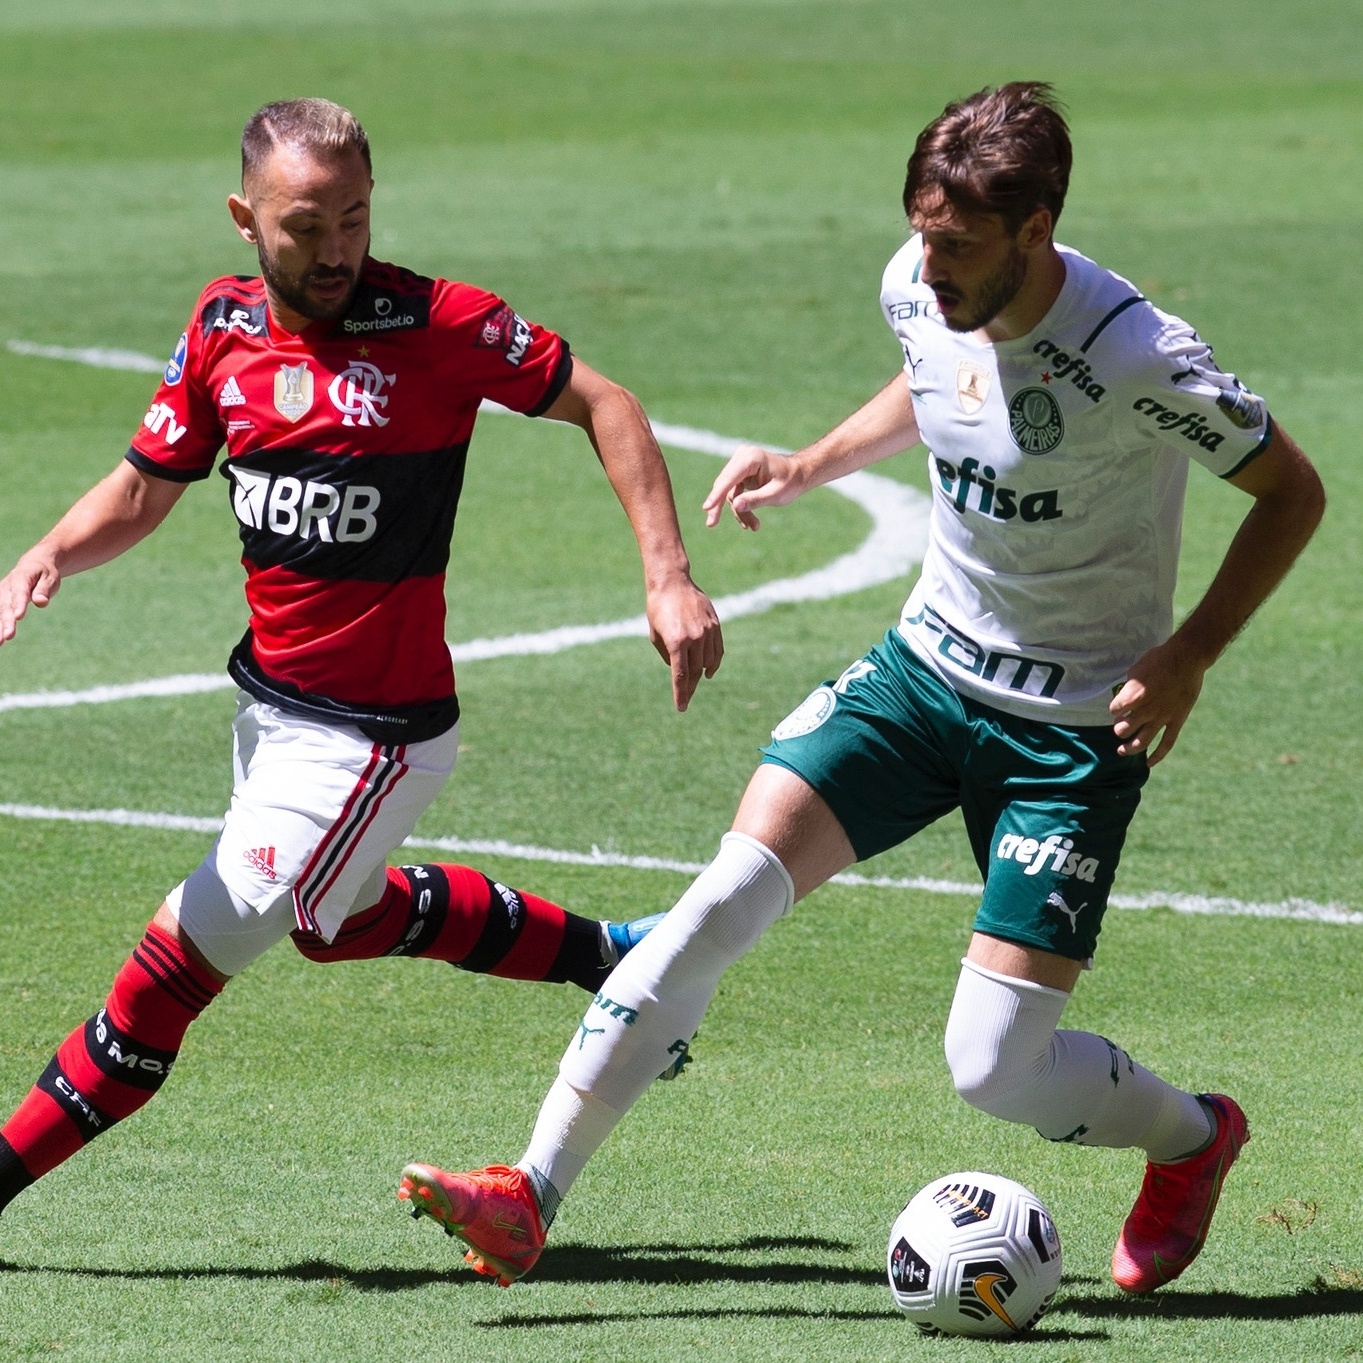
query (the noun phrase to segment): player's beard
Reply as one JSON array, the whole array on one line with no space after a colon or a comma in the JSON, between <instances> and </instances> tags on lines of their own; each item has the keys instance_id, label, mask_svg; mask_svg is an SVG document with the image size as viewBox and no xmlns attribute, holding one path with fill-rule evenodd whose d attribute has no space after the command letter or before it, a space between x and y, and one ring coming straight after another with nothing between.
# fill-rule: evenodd
<instances>
[{"instance_id":1,"label":"player's beard","mask_svg":"<svg viewBox=\"0 0 1363 1363\"><path fill-rule=\"evenodd\" d=\"M262 244L257 243L258 258L262 276L271 294L293 311L311 320L333 320L344 315L352 305L358 285L357 274L347 266L333 267L317 266L300 276L291 274L282 267L277 259L268 255ZM308 287L313 281L339 279L346 279L349 286L345 294L335 302L326 302L310 297Z\"/></svg>"},{"instance_id":2,"label":"player's beard","mask_svg":"<svg viewBox=\"0 0 1363 1363\"><path fill-rule=\"evenodd\" d=\"M959 332L974 331L988 324L1012 302L1025 282L1027 266L1026 257L1020 249L1013 247L997 269L978 286L970 311L959 311L953 316L943 318L949 329Z\"/></svg>"}]
</instances>

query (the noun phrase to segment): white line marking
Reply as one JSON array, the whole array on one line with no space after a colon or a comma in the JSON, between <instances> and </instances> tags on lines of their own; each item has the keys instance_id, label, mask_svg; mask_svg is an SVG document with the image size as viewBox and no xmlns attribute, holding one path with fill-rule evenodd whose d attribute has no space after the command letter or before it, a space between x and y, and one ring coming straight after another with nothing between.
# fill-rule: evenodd
<instances>
[{"instance_id":1,"label":"white line marking","mask_svg":"<svg viewBox=\"0 0 1363 1363\"><path fill-rule=\"evenodd\" d=\"M775 581L714 602L722 620L764 612L777 604L837 597L905 575L921 558L926 542L929 502L920 492L881 476L861 471L827 486L861 506L873 519L872 533L858 549L800 577ZM1120 909L1166 908L1186 914L1280 918L1354 925L1363 924L1363 914L1340 904L1293 899L1280 903L1252 903L1228 898L1154 892L1143 895L1113 895L1109 903ZM119 685L100 686L80 691L46 691L0 695L0 711L107 703L120 700L193 694L231 688L235 683L219 674L188 674ZM450 645L456 663L510 655L545 654L609 639L647 635L647 620L642 617ZM568 864L698 873L705 864L599 852L580 853L493 841L409 839L406 845L453 852ZM23 805L0 805L0 816L217 833L222 820L118 810L70 811ZM73 349L11 339L7 348L18 354L146 373L162 373L163 362L137 352L97 348ZM653 423L660 444L727 458L742 441L696 428ZM977 896L979 885L918 878L871 878L849 873L833 878L839 884L963 896ZM486 403L488 412L507 413L506 408Z\"/></svg>"},{"instance_id":2,"label":"white line marking","mask_svg":"<svg viewBox=\"0 0 1363 1363\"><path fill-rule=\"evenodd\" d=\"M930 503L925 494L883 476L862 471L829 484L829 489L859 505L872 518L872 532L857 549L799 577L775 580L748 591L720 598L713 603L723 622L764 612L779 604L831 599L906 576L925 551ZM453 643L449 648L456 664L508 656L548 655L575 647L628 637L648 637L648 619L641 614L623 620ZM230 689L236 684L222 674L187 674L77 690L0 694L0 712L193 694ZM13 340L6 344L16 353L104 367L160 372L164 363L129 351L66 348ZM691 427L652 423L658 442L681 449L727 458L744 441ZM484 411L509 415L508 408L486 402Z\"/></svg>"},{"instance_id":3,"label":"white line marking","mask_svg":"<svg viewBox=\"0 0 1363 1363\"><path fill-rule=\"evenodd\" d=\"M9 340L6 347L13 353L31 357L70 361L94 367L148 373L162 373L168 363L133 351L102 348L82 348L76 349L35 343L22 340Z\"/></svg>"},{"instance_id":4,"label":"white line marking","mask_svg":"<svg viewBox=\"0 0 1363 1363\"><path fill-rule=\"evenodd\" d=\"M1363 913L1336 902L1322 904L1299 898L1278 902L1247 902L1230 898L1160 892L1112 895L1110 906L1127 911L1165 908L1181 914L1298 920L1337 925L1363 925ZM671 872L696 876L707 863L600 851L597 847L582 852L493 840L410 837L402 846L464 855L505 857L516 860L580 866ZM17 819L142 828L215 835L222 827L222 819L125 810L72 810L21 804L0 804L0 817ZM870 877L851 872L834 876L832 883L844 886L918 892L937 895L977 897L981 885L926 878Z\"/></svg>"}]
</instances>

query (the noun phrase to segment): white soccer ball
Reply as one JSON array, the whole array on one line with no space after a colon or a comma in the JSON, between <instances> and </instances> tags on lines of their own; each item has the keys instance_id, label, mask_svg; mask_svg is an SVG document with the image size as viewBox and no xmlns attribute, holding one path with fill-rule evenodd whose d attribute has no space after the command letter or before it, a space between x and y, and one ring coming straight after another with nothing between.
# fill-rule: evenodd
<instances>
[{"instance_id":1,"label":"white soccer ball","mask_svg":"<svg viewBox=\"0 0 1363 1363\"><path fill-rule=\"evenodd\" d=\"M1061 1280L1061 1244L1048 1210L1032 1192L1014 1180L982 1172L963 1172L940 1177L921 1189L907 1204L892 1225L887 1252L887 1272L896 1305L925 1333L973 1336L1017 1336L1034 1325L1048 1309Z\"/></svg>"}]
</instances>

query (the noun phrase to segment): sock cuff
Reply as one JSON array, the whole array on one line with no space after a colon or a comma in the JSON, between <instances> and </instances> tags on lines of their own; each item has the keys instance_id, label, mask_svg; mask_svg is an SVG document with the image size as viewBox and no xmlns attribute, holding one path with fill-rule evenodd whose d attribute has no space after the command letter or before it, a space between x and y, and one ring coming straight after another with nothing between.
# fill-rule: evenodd
<instances>
[{"instance_id":1,"label":"sock cuff","mask_svg":"<svg viewBox=\"0 0 1363 1363\"><path fill-rule=\"evenodd\" d=\"M720 842L721 850L732 849L736 851L741 847L747 848L759 858L762 865L754 869L760 870L769 867L778 875L785 892L785 904L778 916L783 917L790 913L795 901L795 891L792 878L779 858L759 840L739 831L731 830L722 836Z\"/></svg>"},{"instance_id":2,"label":"sock cuff","mask_svg":"<svg viewBox=\"0 0 1363 1363\"><path fill-rule=\"evenodd\" d=\"M964 957L961 961L962 967L983 978L1019 992L1032 993L1057 999L1068 1000L1071 996L1069 992L1049 986L996 972L982 966Z\"/></svg>"}]
</instances>

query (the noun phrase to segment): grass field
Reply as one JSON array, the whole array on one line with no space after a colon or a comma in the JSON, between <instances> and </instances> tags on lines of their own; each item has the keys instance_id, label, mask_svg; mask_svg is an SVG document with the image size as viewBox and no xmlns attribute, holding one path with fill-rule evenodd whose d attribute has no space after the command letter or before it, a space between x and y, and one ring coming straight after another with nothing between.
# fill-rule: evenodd
<instances>
[{"instance_id":1,"label":"grass field","mask_svg":"<svg viewBox=\"0 0 1363 1363\"><path fill-rule=\"evenodd\" d=\"M912 136L950 98L1016 75L1054 80L1071 108L1078 164L1060 235L1193 322L1317 461L1331 494L1331 513L1297 571L1213 673L1176 754L1154 774L1123 861L1120 895L1218 912L1115 909L1065 1022L1104 1032L1175 1083L1239 1096L1256 1132L1197 1268L1155 1299L1127 1301L1105 1276L1112 1239L1141 1176L1132 1154L1056 1147L969 1110L952 1093L939 1042L973 903L909 883L975 877L954 820L861 870L899 885L825 887L726 976L683 1081L650 1092L579 1181L534 1277L504 1294L459 1269L452 1242L404 1218L392 1193L409 1158L460 1166L516 1158L583 1003L577 993L466 976L426 961L316 968L282 947L238 979L195 1029L162 1097L17 1200L0 1220L0 1359L314 1360L867 1359L1002 1357L1002 1346L919 1339L895 1312L883 1280L884 1237L903 1200L932 1175L994 1167L1039 1191L1065 1239L1067 1276L1053 1312L1012 1361L1339 1360L1363 1356L1363 952L1359 582L1358 315L1363 292L1363 18L1353 0L1237 0L1204 19L1167 0L1124 7L986 0L966 10L890 0L330 0L221 0L206 13L160 0L6 2L0 17L0 572L123 453L155 377L15 352L6 342L166 356L203 281L255 265L225 216L241 122L266 99L317 92L355 108L376 148L375 254L494 288L639 394L656 420L792 447L824 430L894 373L898 352L875 307L880 268L903 237L898 191ZM229 790L227 690L41 708L4 699L219 671L244 622L234 530L215 479L126 560L70 582L0 658L0 1119L18 1102L69 1028L94 1011L159 898L201 858ZM882 634L908 590L905 579L733 620L724 668L683 717L670 712L666 673L642 639L459 664L466 750L419 837L517 844L523 854L468 856L490 872L599 916L628 917L669 905L688 877L627 860L707 861L772 723ZM642 608L632 542L588 449L576 432L491 416L477 434L451 571L452 642L623 619ZM717 461L681 447L668 452L698 580L716 597L816 570L866 539L868 515L830 490L765 519L761 536L702 530L699 506ZM1246 504L1237 493L1193 472L1178 605L1194 603ZM182 827L68 821L60 812L123 810L202 821ZM917 454L875 470L914 489L928 486Z\"/></svg>"}]
</instances>

